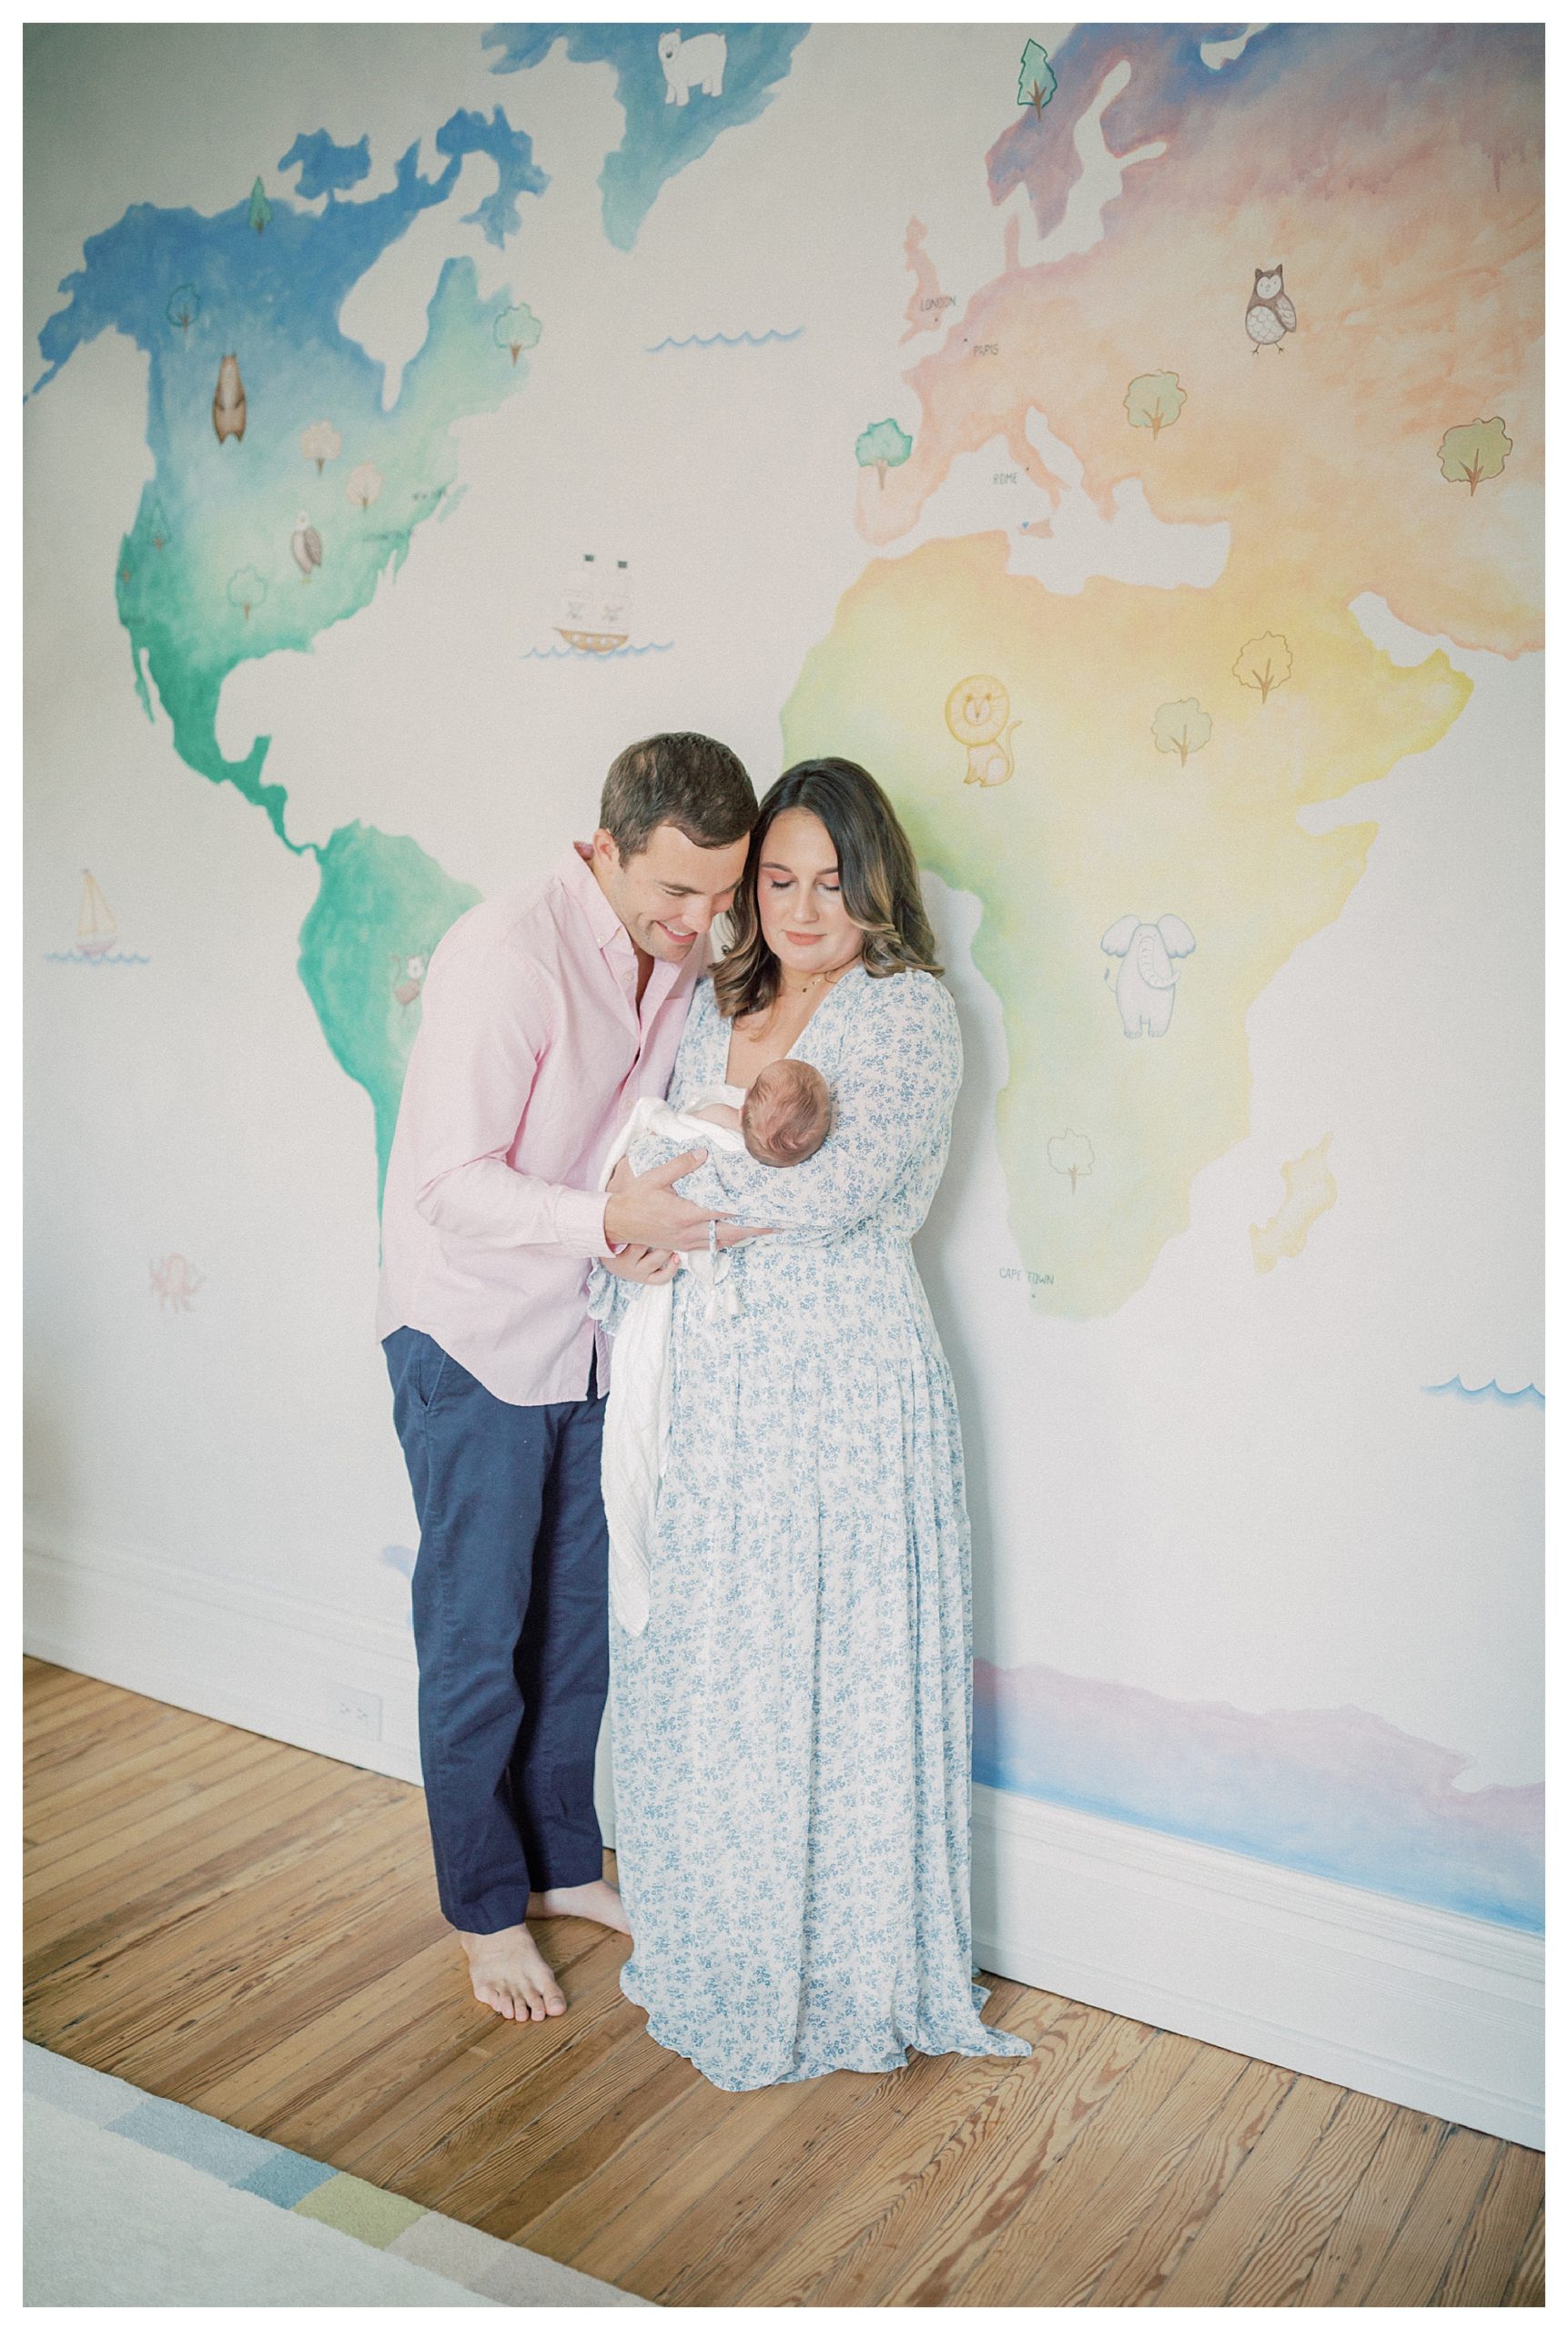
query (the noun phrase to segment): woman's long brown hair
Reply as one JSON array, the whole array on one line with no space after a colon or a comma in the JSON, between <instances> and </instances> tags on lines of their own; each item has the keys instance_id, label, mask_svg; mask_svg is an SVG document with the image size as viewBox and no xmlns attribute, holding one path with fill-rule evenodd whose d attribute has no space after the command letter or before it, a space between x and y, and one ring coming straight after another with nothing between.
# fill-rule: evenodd
<instances>
[{"instance_id":1,"label":"woman's long brown hair","mask_svg":"<svg viewBox=\"0 0 1568 2330\"><path fill-rule=\"evenodd\" d=\"M835 843L845 912L865 933L861 959L870 976L880 978L914 967L942 976L933 931L924 907L914 851L887 796L865 769L845 759L828 757L801 761L782 775L764 796L750 842L746 864L731 908L733 943L713 973L715 1001L723 1018L730 1019L767 1008L780 990L779 963L763 937L757 901L759 869L771 824L786 810L799 808L817 816Z\"/></svg>"}]
</instances>

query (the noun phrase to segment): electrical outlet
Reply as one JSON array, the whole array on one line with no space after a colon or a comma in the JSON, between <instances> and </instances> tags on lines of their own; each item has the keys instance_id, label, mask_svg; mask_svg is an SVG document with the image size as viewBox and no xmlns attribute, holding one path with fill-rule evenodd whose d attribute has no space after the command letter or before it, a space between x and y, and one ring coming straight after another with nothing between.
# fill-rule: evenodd
<instances>
[{"instance_id":1,"label":"electrical outlet","mask_svg":"<svg viewBox=\"0 0 1568 2330\"><path fill-rule=\"evenodd\" d=\"M379 1695L344 1686L337 1688L330 1703L330 1718L336 1727L372 1739L380 1739L382 1728L382 1700Z\"/></svg>"}]
</instances>

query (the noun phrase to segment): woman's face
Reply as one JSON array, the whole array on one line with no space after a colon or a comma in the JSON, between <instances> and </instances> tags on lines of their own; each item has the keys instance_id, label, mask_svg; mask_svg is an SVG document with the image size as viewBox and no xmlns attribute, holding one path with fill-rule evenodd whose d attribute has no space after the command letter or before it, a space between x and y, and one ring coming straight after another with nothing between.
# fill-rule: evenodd
<instances>
[{"instance_id":1,"label":"woman's face","mask_svg":"<svg viewBox=\"0 0 1568 2330\"><path fill-rule=\"evenodd\" d=\"M841 898L836 849L825 826L813 812L793 807L781 813L771 824L763 845L757 876L758 912L764 942L784 966L799 973L813 974L835 969L853 962L861 953L865 932L849 918Z\"/></svg>"}]
</instances>

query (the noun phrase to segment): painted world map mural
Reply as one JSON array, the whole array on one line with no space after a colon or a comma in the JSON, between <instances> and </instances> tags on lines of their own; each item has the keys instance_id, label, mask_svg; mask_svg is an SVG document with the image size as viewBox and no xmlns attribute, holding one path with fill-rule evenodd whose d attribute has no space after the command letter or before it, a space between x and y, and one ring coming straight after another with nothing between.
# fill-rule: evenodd
<instances>
[{"instance_id":1,"label":"painted world map mural","mask_svg":"<svg viewBox=\"0 0 1568 2330\"><path fill-rule=\"evenodd\" d=\"M81 585L113 596L131 690L193 780L233 790L316 883L298 938L298 974L331 1059L369 1100L365 1131L383 1172L430 952L487 885L485 868L389 808L368 755L346 813L325 818L292 754L291 675L342 625L369 640L456 535L473 544L477 593L525 610L493 714L525 765L535 723L564 721L562 689L621 688L627 735L673 724L706 656L766 695L779 765L817 751L859 759L888 786L934 884L974 905L963 974L996 1017L997 1075L986 1124L1007 1244L999 1270L1020 1335L1113 1334L1177 1259L1212 1177L1253 1133L1259 1017L1357 896L1380 840L1380 786L1462 738L1472 698L1543 652L1542 115L1536 27L1220 25L1021 28L936 178L875 241L849 206L867 157L828 106L839 56L867 104L872 39L804 25L457 27L493 91L390 151L303 99L292 142L238 157L226 208L135 201L91 232L41 331L30 400L43 403L100 335L121 335L145 359L147 475L108 571ZM1052 1648L1021 1621L1027 1564L1002 1550L977 1697L979 1778L1519 1925L1540 1920L1539 1793L1533 1781L1464 1787L1467 1755L1352 1703L1241 1717L1216 1690L1142 1682ZM479 431L553 432L564 500L574 491L560 400L604 391L648 444L641 481L671 545L664 574L602 539L566 575L541 552L538 476L509 496ZM1309 1271L1360 1172L1355 1139L1314 1119L1229 1227L1240 1301ZM1544 1384L1481 1339L1391 1391L1423 1433L1471 1418L1516 1435L1497 1463L1533 1464ZM415 346L400 369L344 321L365 285L417 247L432 270ZM556 208L577 203L582 299L542 258ZM663 455L657 415L681 410L693 450ZM800 167L750 187L763 138ZM751 597L738 651L715 609ZM592 143L592 188L554 157ZM938 119L941 56L918 52ZM1046 1404L1055 1356L1023 1372ZM996 1501L1022 1514L1021 1468Z\"/></svg>"}]
</instances>

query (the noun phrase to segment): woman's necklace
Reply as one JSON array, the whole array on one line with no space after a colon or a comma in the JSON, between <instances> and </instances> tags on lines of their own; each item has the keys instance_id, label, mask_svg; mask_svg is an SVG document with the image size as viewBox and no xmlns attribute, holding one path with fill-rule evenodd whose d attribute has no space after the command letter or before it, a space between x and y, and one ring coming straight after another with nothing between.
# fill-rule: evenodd
<instances>
[{"instance_id":1,"label":"woman's necklace","mask_svg":"<svg viewBox=\"0 0 1568 2330\"><path fill-rule=\"evenodd\" d=\"M797 986L790 983L785 977L781 964L780 969L781 992L791 997L803 997L819 985L835 982L848 970L858 957L855 957L849 962L824 969L807 978Z\"/></svg>"},{"instance_id":2,"label":"woman's necklace","mask_svg":"<svg viewBox=\"0 0 1568 2330\"><path fill-rule=\"evenodd\" d=\"M779 1008L786 999L793 1004L802 999L818 986L835 983L862 957L857 956L849 962L812 975L796 986L789 984L780 964L780 984L772 1002L744 1015L735 1023L738 1040L742 1038L754 1048L766 1045L771 1032L778 1024L775 1015Z\"/></svg>"}]
</instances>

